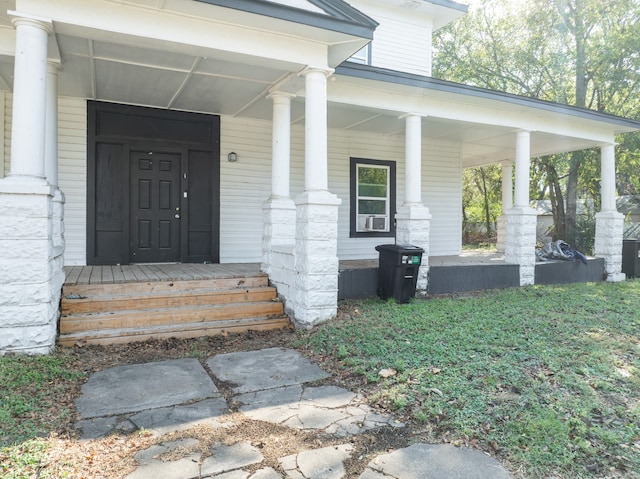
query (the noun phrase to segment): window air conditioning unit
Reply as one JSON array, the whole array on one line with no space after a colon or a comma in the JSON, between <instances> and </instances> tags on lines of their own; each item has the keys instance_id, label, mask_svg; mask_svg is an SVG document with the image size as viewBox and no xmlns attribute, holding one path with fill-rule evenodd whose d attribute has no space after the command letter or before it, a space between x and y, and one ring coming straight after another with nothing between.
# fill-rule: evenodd
<instances>
[{"instance_id":1,"label":"window air conditioning unit","mask_svg":"<svg viewBox=\"0 0 640 479\"><path fill-rule=\"evenodd\" d=\"M380 216L376 217L374 216L370 216L365 219L365 231L387 231L387 216Z\"/></svg>"}]
</instances>

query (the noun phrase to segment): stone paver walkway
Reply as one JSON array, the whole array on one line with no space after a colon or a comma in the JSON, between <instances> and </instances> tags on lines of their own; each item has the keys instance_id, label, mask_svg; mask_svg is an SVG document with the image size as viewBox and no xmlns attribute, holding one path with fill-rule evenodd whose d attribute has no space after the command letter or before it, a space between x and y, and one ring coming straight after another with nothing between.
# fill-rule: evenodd
<instances>
[{"instance_id":1,"label":"stone paver walkway","mask_svg":"<svg viewBox=\"0 0 640 479\"><path fill-rule=\"evenodd\" d=\"M404 426L391 417L374 412L359 395L330 383L328 374L293 350L270 348L257 351L216 355L205 362L215 379L230 386L234 402L240 403L240 412L251 419L273 423L294 429L319 432L345 439L368 430ZM84 386L76 404L81 419L78 424L83 438L97 438L114 432L127 433L144 428L160 435L190 428L199 423L221 428L230 409L211 377L197 359L181 359L113 368L93 374ZM264 457L258 448L246 441L215 443L205 455L197 450L198 441L195 437L156 444L136 454L138 466L126 479L193 479L197 478L238 479L342 479L346 476L345 462L354 451L348 440L336 446L305 450L280 458L278 470L263 464ZM358 479L510 479L509 474L496 460L477 450L444 445L417 444L375 457L366 467ZM178 450L188 451L175 460L163 460L162 456Z\"/></svg>"}]
</instances>

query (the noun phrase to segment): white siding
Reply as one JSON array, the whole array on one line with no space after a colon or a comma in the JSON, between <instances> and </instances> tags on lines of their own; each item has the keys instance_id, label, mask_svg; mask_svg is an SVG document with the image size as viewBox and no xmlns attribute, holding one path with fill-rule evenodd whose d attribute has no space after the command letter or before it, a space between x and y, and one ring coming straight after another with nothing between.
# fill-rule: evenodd
<instances>
[{"instance_id":1,"label":"white siding","mask_svg":"<svg viewBox=\"0 0 640 479\"><path fill-rule=\"evenodd\" d=\"M417 74L431 76L431 70L433 21L430 17L409 8L390 7L377 4L364 0L350 0L349 3L378 22L379 24L374 33L374 39L371 45L371 51L372 65L379 67Z\"/></svg>"},{"instance_id":2,"label":"white siding","mask_svg":"<svg viewBox=\"0 0 640 479\"><path fill-rule=\"evenodd\" d=\"M87 141L87 120L86 116L87 106L86 100L77 98L60 97L58 103L59 112L58 125L59 187L65 196L66 202L64 206L65 217L64 221L66 246L64 256L65 265L86 265L86 215Z\"/></svg>"},{"instance_id":3,"label":"white siding","mask_svg":"<svg viewBox=\"0 0 640 479\"><path fill-rule=\"evenodd\" d=\"M259 262L261 258L262 224L262 204L269 197L271 189L271 122L225 117L221 117L221 186L220 259L221 263L240 262ZM393 238L349 238L349 177L350 157L397 161L397 207L401 206L404 198L404 135L386 136L330 130L329 135L329 190L340 197L338 254L341 259L357 259L376 258L375 245L394 241ZM86 100L61 97L59 104L59 185L66 197L65 212L65 265L83 265L86 260ZM424 141L423 146L423 201L429 208L433 217L431 227L431 255L459 254L461 240L461 172L460 151L457 145L442 142L430 143ZM291 194L294 198L304 190L304 131L302 126L293 126L292 130ZM227 162L227 154L234 150L238 155L238 162Z\"/></svg>"},{"instance_id":4,"label":"white siding","mask_svg":"<svg viewBox=\"0 0 640 479\"><path fill-rule=\"evenodd\" d=\"M262 204L270 194L271 168L270 163L271 123L223 117L221 121L221 262L261 261ZM377 257L376 245L394 241L393 237L349 238L350 196L350 157L397 161L397 207L404 201L404 135L385 136L369 134L352 134L337 130L329 130L329 190L343 199L339 211L338 254L341 259L368 259ZM432 213L430 255L459 254L461 245L461 163L459 146L449 143L423 143L423 201ZM293 198L304 190L304 133L302 127L294 127L292 131L291 160L291 194ZM239 154L239 161L231 164L225 159L230 150Z\"/></svg>"}]
</instances>

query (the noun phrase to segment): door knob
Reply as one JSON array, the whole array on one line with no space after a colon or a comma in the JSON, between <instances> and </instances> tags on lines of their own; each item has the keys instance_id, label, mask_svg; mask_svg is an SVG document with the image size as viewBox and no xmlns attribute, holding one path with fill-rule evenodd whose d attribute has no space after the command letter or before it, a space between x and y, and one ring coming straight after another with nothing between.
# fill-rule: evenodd
<instances>
[{"instance_id":1,"label":"door knob","mask_svg":"<svg viewBox=\"0 0 640 479\"><path fill-rule=\"evenodd\" d=\"M180 217L180 214L176 214L173 216L177 219L181 218Z\"/></svg>"}]
</instances>

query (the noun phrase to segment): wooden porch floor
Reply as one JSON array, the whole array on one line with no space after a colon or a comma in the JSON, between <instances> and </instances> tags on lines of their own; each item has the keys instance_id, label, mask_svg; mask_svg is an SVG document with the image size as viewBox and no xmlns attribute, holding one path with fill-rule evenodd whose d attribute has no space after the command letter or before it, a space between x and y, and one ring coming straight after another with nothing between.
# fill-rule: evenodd
<instances>
[{"instance_id":1,"label":"wooden porch floor","mask_svg":"<svg viewBox=\"0 0 640 479\"><path fill-rule=\"evenodd\" d=\"M160 263L156 264L69 266L64 267L66 276L65 285L85 285L114 284L132 282L146 282L217 279L259 275L267 275L260 271L260 263L197 264L193 263ZM433 256L429 258L429 266L446 266L496 264L504 263L504 255L493 253L465 252L457 256ZM374 269L378 267L378 259L366 260L341 260L339 264L339 270Z\"/></svg>"},{"instance_id":2,"label":"wooden porch floor","mask_svg":"<svg viewBox=\"0 0 640 479\"><path fill-rule=\"evenodd\" d=\"M132 282L147 282L193 280L204 280L266 275L260 271L260 263L207 264L174 264L165 263L161 264L111 265L77 266L68 266L64 268L66 276L65 285L89 285L114 284Z\"/></svg>"}]
</instances>

